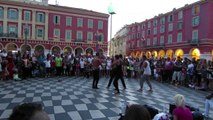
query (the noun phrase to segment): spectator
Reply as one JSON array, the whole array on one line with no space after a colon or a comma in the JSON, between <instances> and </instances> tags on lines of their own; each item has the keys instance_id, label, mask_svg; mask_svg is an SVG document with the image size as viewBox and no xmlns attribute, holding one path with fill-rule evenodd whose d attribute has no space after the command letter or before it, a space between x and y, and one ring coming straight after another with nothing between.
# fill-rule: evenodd
<instances>
[{"instance_id":1,"label":"spectator","mask_svg":"<svg viewBox=\"0 0 213 120\"><path fill-rule=\"evenodd\" d=\"M203 115L208 118L209 114L209 111L210 107L213 108L213 93L211 94L206 97L205 106L205 113L204 111Z\"/></svg>"},{"instance_id":2,"label":"spectator","mask_svg":"<svg viewBox=\"0 0 213 120\"><path fill-rule=\"evenodd\" d=\"M10 115L8 120L50 120L50 119L47 114L47 113L42 110L42 106L40 104L32 103L26 103L19 105L14 108L11 115Z\"/></svg>"},{"instance_id":3,"label":"spectator","mask_svg":"<svg viewBox=\"0 0 213 120\"><path fill-rule=\"evenodd\" d=\"M150 114L147 109L143 106L139 105L131 105L126 109L126 113L124 117L124 120L151 120L151 118Z\"/></svg>"},{"instance_id":4,"label":"spectator","mask_svg":"<svg viewBox=\"0 0 213 120\"><path fill-rule=\"evenodd\" d=\"M179 94L178 94L174 96L174 99L176 107L173 111L172 116L173 114L173 120L193 120L192 112L186 107L185 106L185 99L183 95Z\"/></svg>"}]
</instances>

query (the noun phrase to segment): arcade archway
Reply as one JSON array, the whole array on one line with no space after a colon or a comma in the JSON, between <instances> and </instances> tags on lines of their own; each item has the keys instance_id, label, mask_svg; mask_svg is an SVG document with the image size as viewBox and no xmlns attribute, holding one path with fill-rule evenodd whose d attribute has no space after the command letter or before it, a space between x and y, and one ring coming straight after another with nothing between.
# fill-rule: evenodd
<instances>
[{"instance_id":1,"label":"arcade archway","mask_svg":"<svg viewBox=\"0 0 213 120\"><path fill-rule=\"evenodd\" d=\"M3 50L3 46L4 45L0 44L0 50Z\"/></svg>"},{"instance_id":2,"label":"arcade archway","mask_svg":"<svg viewBox=\"0 0 213 120\"><path fill-rule=\"evenodd\" d=\"M200 59L200 50L198 48L195 48L191 49L191 53L190 51L191 58L195 58L196 60L199 59Z\"/></svg>"},{"instance_id":3,"label":"arcade archway","mask_svg":"<svg viewBox=\"0 0 213 120\"><path fill-rule=\"evenodd\" d=\"M151 52L149 51L146 52L146 56L149 60L151 57Z\"/></svg>"},{"instance_id":4,"label":"arcade archway","mask_svg":"<svg viewBox=\"0 0 213 120\"><path fill-rule=\"evenodd\" d=\"M178 57L183 58L184 54L183 50L181 49L177 49L175 53L175 57L177 58Z\"/></svg>"},{"instance_id":5,"label":"arcade archway","mask_svg":"<svg viewBox=\"0 0 213 120\"><path fill-rule=\"evenodd\" d=\"M21 48L21 53L22 55L26 53L32 54L31 53L31 46L27 45L22 45Z\"/></svg>"},{"instance_id":6,"label":"arcade archway","mask_svg":"<svg viewBox=\"0 0 213 120\"><path fill-rule=\"evenodd\" d=\"M64 51L64 55L68 55L68 54L72 53L72 51L71 47L65 47L63 51Z\"/></svg>"},{"instance_id":7,"label":"arcade archway","mask_svg":"<svg viewBox=\"0 0 213 120\"><path fill-rule=\"evenodd\" d=\"M86 51L86 55L93 55L93 49L91 48L87 48Z\"/></svg>"},{"instance_id":8,"label":"arcade archway","mask_svg":"<svg viewBox=\"0 0 213 120\"><path fill-rule=\"evenodd\" d=\"M35 54L43 54L44 52L44 46L40 45L37 45L35 48Z\"/></svg>"},{"instance_id":9,"label":"arcade archway","mask_svg":"<svg viewBox=\"0 0 213 120\"><path fill-rule=\"evenodd\" d=\"M75 51L75 56L79 56L83 53L83 49L81 48L76 48Z\"/></svg>"},{"instance_id":10,"label":"arcade archway","mask_svg":"<svg viewBox=\"0 0 213 120\"><path fill-rule=\"evenodd\" d=\"M156 59L158 55L157 52L158 51L154 51L152 52L152 56L155 60Z\"/></svg>"},{"instance_id":11,"label":"arcade archway","mask_svg":"<svg viewBox=\"0 0 213 120\"><path fill-rule=\"evenodd\" d=\"M140 54L140 58L141 57L146 54L142 51Z\"/></svg>"},{"instance_id":12,"label":"arcade archway","mask_svg":"<svg viewBox=\"0 0 213 120\"><path fill-rule=\"evenodd\" d=\"M160 50L158 53L158 57L160 58L164 58L165 57L165 53L164 50Z\"/></svg>"},{"instance_id":13,"label":"arcade archway","mask_svg":"<svg viewBox=\"0 0 213 120\"><path fill-rule=\"evenodd\" d=\"M56 46L52 47L52 54L56 55L60 55L61 51L60 47Z\"/></svg>"},{"instance_id":14,"label":"arcade archway","mask_svg":"<svg viewBox=\"0 0 213 120\"><path fill-rule=\"evenodd\" d=\"M169 49L168 51L167 49L166 56L166 57L170 57L170 59L172 59L174 54L173 50Z\"/></svg>"},{"instance_id":15,"label":"arcade archway","mask_svg":"<svg viewBox=\"0 0 213 120\"><path fill-rule=\"evenodd\" d=\"M8 43L6 46L7 53L8 52L17 52L17 48L18 48L16 44L12 43Z\"/></svg>"},{"instance_id":16,"label":"arcade archway","mask_svg":"<svg viewBox=\"0 0 213 120\"><path fill-rule=\"evenodd\" d=\"M140 56L140 52L138 50L136 53L136 57L139 58Z\"/></svg>"},{"instance_id":17,"label":"arcade archway","mask_svg":"<svg viewBox=\"0 0 213 120\"><path fill-rule=\"evenodd\" d=\"M135 57L135 53L133 52L131 52L130 56L133 57Z\"/></svg>"},{"instance_id":18,"label":"arcade archway","mask_svg":"<svg viewBox=\"0 0 213 120\"><path fill-rule=\"evenodd\" d=\"M212 51L212 62L213 60L213 49Z\"/></svg>"},{"instance_id":19,"label":"arcade archway","mask_svg":"<svg viewBox=\"0 0 213 120\"><path fill-rule=\"evenodd\" d=\"M100 50L98 51L100 56L103 56L104 55L104 51L102 49L98 49Z\"/></svg>"}]
</instances>

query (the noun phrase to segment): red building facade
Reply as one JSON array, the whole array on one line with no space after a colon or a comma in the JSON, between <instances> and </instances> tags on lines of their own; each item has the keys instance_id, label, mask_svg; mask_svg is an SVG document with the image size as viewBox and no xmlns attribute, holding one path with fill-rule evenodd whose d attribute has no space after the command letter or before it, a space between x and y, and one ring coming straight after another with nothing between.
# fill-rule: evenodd
<instances>
[{"instance_id":1,"label":"red building facade","mask_svg":"<svg viewBox=\"0 0 213 120\"><path fill-rule=\"evenodd\" d=\"M107 53L108 18L109 16L108 14L100 13L92 11L81 9L67 7L55 5L51 5L35 2L35 3L23 1L21 2L17 2L13 0L1 0L0 3L0 48L9 51L17 51L19 50L23 52L28 51L32 53L36 52L53 53L51 54L62 53L72 53L76 55L85 54L93 54L98 51L98 52Z\"/></svg>"},{"instance_id":2,"label":"red building facade","mask_svg":"<svg viewBox=\"0 0 213 120\"><path fill-rule=\"evenodd\" d=\"M149 57L153 57L157 58L164 57L172 57L170 58L179 57L195 58L197 59L204 58L212 60L213 52L213 1L209 0L203 0L189 5L185 5L184 7L177 9L172 9L174 10L164 14L160 14L155 17L140 23L136 23L129 25L128 40L128 47L127 54L135 57L139 57L145 54Z\"/></svg>"}]
</instances>

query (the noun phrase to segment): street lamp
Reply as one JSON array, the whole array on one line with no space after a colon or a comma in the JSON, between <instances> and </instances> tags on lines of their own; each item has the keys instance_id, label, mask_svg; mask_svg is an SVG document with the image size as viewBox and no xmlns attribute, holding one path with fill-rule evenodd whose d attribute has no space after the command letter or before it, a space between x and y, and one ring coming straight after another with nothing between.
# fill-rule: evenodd
<instances>
[{"instance_id":1,"label":"street lamp","mask_svg":"<svg viewBox=\"0 0 213 120\"><path fill-rule=\"evenodd\" d=\"M112 15L115 14L116 14L112 6L112 3L110 3L110 5L108 7L108 12L110 15L110 19L111 17L110 22L110 42L112 39Z\"/></svg>"},{"instance_id":2,"label":"street lamp","mask_svg":"<svg viewBox=\"0 0 213 120\"><path fill-rule=\"evenodd\" d=\"M97 41L96 46L96 53L100 52L99 51L99 46L98 42L101 41L101 36L98 31L97 31L95 35L96 37L96 43Z\"/></svg>"}]
</instances>

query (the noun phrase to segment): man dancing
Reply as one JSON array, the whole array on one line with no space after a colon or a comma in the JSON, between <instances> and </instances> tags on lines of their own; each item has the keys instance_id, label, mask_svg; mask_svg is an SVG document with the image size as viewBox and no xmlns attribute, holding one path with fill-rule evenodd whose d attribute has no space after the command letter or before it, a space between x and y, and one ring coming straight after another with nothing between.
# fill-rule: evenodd
<instances>
[{"instance_id":1,"label":"man dancing","mask_svg":"<svg viewBox=\"0 0 213 120\"><path fill-rule=\"evenodd\" d=\"M99 53L96 53L96 55L94 59L92 60L93 74L93 84L92 88L94 89L98 89L97 84L98 86L99 79L99 75L100 69L99 71L99 66L102 65L101 60L99 57Z\"/></svg>"},{"instance_id":2,"label":"man dancing","mask_svg":"<svg viewBox=\"0 0 213 120\"><path fill-rule=\"evenodd\" d=\"M149 80L150 80L151 72L150 64L145 55L143 55L142 59L143 57L143 63L142 67L143 71L144 71L142 77L141 75L140 84L140 89L137 91L142 92L143 90L143 85L145 81L146 81L148 85L150 88L149 92L150 90L150 92L154 91L152 90L152 86Z\"/></svg>"}]
</instances>

